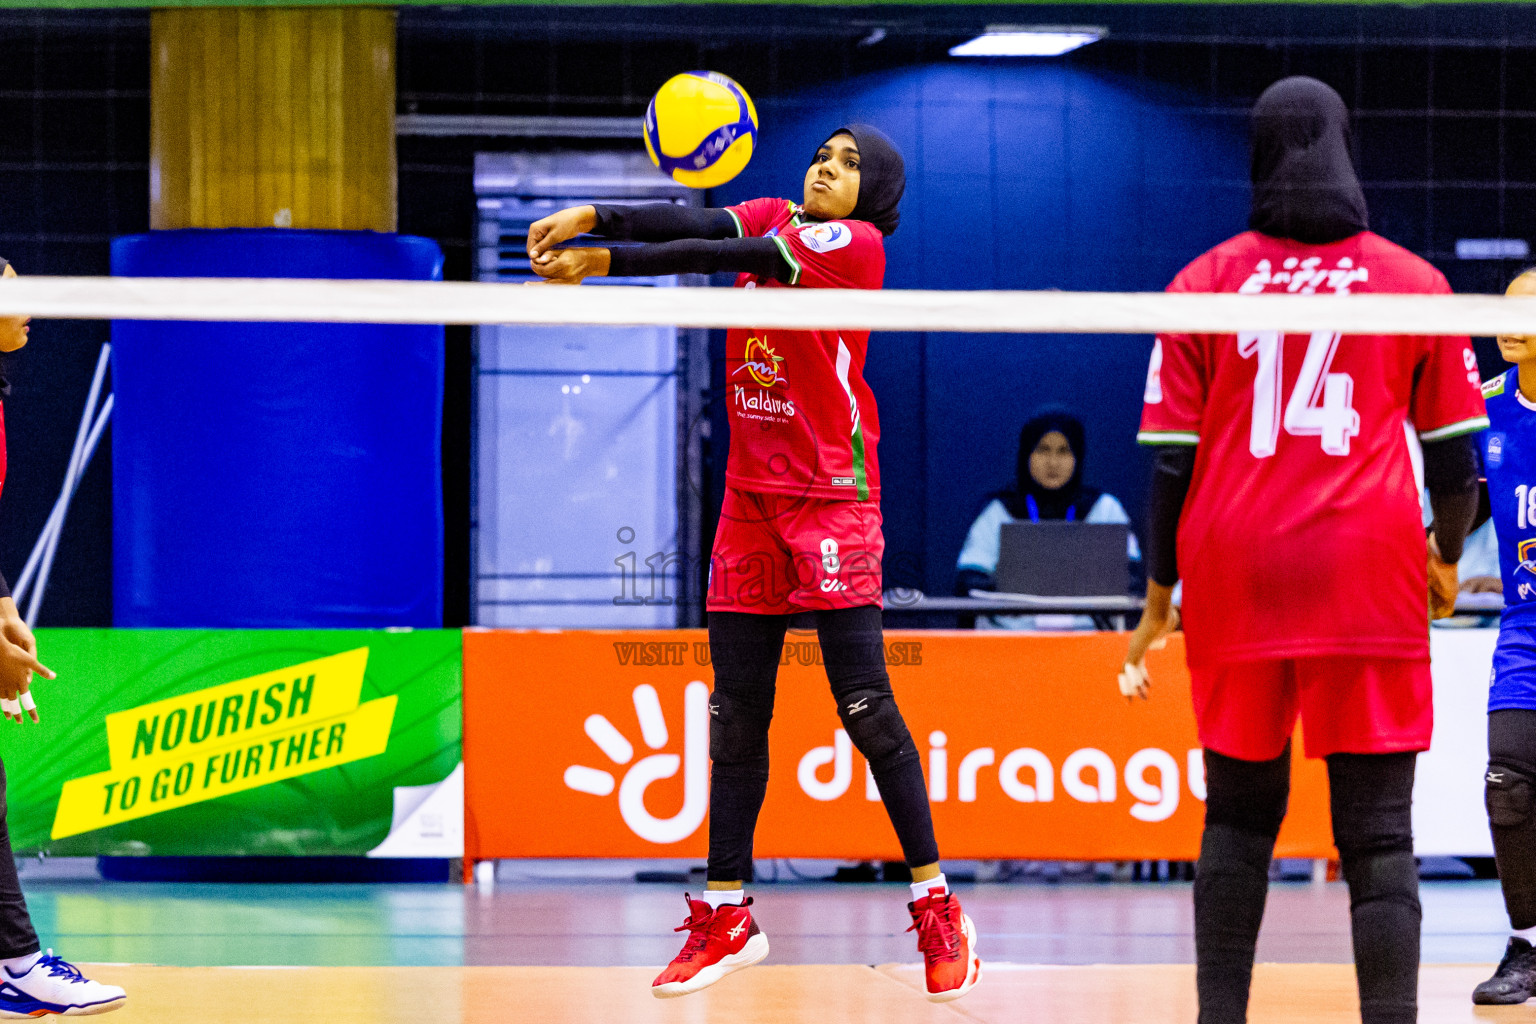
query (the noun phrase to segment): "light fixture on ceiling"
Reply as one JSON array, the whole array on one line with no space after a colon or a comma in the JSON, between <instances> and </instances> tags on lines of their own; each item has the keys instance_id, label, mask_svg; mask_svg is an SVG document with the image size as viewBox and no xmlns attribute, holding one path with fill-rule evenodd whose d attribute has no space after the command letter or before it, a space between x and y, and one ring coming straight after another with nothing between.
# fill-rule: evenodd
<instances>
[{"instance_id":1,"label":"light fixture on ceiling","mask_svg":"<svg viewBox=\"0 0 1536 1024\"><path fill-rule=\"evenodd\" d=\"M1108 30L1102 27L1086 26L1021 26L997 25L988 27L982 35L951 48L949 54L956 57L1049 57L1061 55L1104 38Z\"/></svg>"}]
</instances>

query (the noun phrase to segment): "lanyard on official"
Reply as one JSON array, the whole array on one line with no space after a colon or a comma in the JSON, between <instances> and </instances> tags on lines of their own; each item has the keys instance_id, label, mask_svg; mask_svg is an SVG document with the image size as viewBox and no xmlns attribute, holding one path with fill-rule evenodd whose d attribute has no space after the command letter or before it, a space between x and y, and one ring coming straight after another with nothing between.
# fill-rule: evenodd
<instances>
[{"instance_id":1,"label":"lanyard on official","mask_svg":"<svg viewBox=\"0 0 1536 1024\"><path fill-rule=\"evenodd\" d=\"M1040 522L1040 511L1037 503L1032 495L1026 495L1027 510L1031 521L1036 523ZM1067 522L1075 521L1075 505L1072 505L1067 508L1064 518Z\"/></svg>"}]
</instances>

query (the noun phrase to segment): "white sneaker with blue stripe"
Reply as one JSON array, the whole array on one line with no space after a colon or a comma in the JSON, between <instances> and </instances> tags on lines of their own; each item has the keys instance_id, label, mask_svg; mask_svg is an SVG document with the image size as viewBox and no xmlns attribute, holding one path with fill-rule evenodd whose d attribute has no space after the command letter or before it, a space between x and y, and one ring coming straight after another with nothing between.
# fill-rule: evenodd
<instances>
[{"instance_id":1,"label":"white sneaker with blue stripe","mask_svg":"<svg viewBox=\"0 0 1536 1024\"><path fill-rule=\"evenodd\" d=\"M19 974L13 973L10 967L0 968L0 1018L30 1018L51 1015L82 1015L103 1013L117 1009L126 1003L126 993L122 988L103 984L85 978L75 966L56 956L50 949L26 971Z\"/></svg>"}]
</instances>

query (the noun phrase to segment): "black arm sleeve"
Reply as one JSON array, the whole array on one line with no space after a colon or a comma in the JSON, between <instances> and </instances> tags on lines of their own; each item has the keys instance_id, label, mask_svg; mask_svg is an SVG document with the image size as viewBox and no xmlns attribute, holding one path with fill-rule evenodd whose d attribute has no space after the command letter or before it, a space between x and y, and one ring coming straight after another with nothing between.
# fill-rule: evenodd
<instances>
[{"instance_id":1,"label":"black arm sleeve","mask_svg":"<svg viewBox=\"0 0 1536 1024\"><path fill-rule=\"evenodd\" d=\"M690 207L669 203L653 203L631 206L595 205L596 225L592 233L610 239L649 242L662 242L683 239L733 239L738 237L737 221L726 210Z\"/></svg>"},{"instance_id":2,"label":"black arm sleeve","mask_svg":"<svg viewBox=\"0 0 1536 1024\"><path fill-rule=\"evenodd\" d=\"M790 283L793 271L772 238L753 237L718 240L688 239L655 244L611 247L609 277L655 276L687 273L708 274L719 272L747 273Z\"/></svg>"},{"instance_id":3,"label":"black arm sleeve","mask_svg":"<svg viewBox=\"0 0 1536 1024\"><path fill-rule=\"evenodd\" d=\"M1176 546L1177 531L1182 509L1193 477L1196 449L1194 445L1159 446L1155 457L1148 504L1148 531L1146 559L1148 579L1164 586L1173 586L1179 579Z\"/></svg>"},{"instance_id":4,"label":"black arm sleeve","mask_svg":"<svg viewBox=\"0 0 1536 1024\"><path fill-rule=\"evenodd\" d=\"M1460 560L1464 543L1473 526L1479 503L1479 467L1476 446L1471 435L1423 444L1425 485L1429 493L1435 538L1444 562L1454 564Z\"/></svg>"},{"instance_id":5,"label":"black arm sleeve","mask_svg":"<svg viewBox=\"0 0 1536 1024\"><path fill-rule=\"evenodd\" d=\"M1478 485L1479 493L1478 507L1472 526L1474 532L1478 529L1492 517L1491 499L1486 480L1481 478Z\"/></svg>"},{"instance_id":6,"label":"black arm sleeve","mask_svg":"<svg viewBox=\"0 0 1536 1024\"><path fill-rule=\"evenodd\" d=\"M10 588L3 575L0 575L0 599L7 598L12 596Z\"/></svg>"}]
</instances>

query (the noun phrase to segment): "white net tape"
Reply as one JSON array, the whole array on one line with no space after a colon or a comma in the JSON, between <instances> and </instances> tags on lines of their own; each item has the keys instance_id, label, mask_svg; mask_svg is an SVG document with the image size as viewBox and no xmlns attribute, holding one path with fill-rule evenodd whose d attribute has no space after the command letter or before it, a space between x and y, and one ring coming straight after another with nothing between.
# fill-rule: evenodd
<instances>
[{"instance_id":1,"label":"white net tape","mask_svg":"<svg viewBox=\"0 0 1536 1024\"><path fill-rule=\"evenodd\" d=\"M484 283L267 279L197 279L34 276L0 280L0 314L73 319L460 324L539 324L664 325L774 329L842 328L899 331L1057 333L1235 333L1240 331L1335 332L1350 334L1470 335L1536 334L1536 297L1392 295L1269 295L1140 293L681 288L582 285L577 287Z\"/></svg>"}]
</instances>

